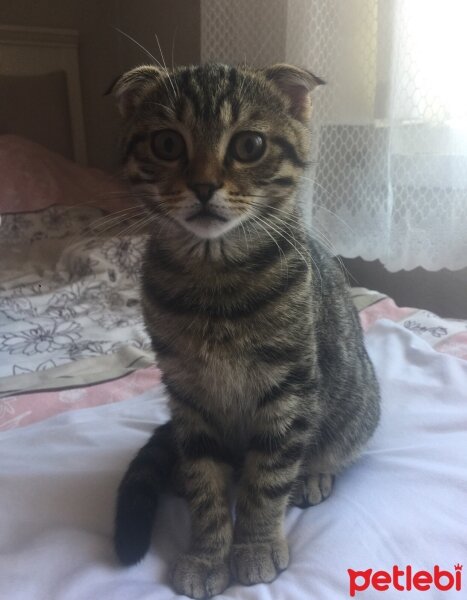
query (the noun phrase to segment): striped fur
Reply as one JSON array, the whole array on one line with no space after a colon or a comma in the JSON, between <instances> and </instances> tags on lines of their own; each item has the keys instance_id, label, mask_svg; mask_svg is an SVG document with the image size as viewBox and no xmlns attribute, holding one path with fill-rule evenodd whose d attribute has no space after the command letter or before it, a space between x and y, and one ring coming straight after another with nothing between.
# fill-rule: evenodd
<instances>
[{"instance_id":1,"label":"striped fur","mask_svg":"<svg viewBox=\"0 0 467 600\"><path fill-rule=\"evenodd\" d=\"M165 71L152 67L142 67L123 75L114 88L124 118L123 157L125 174L146 208L154 228L145 253L142 282L144 316L170 400L171 422L156 431L129 467L118 493L115 540L116 552L125 565L138 561L147 551L157 495L167 484L187 498L192 518L192 544L187 553L178 558L172 573L175 590L196 599L222 593L232 576L243 584L272 581L290 562L282 527L286 505L309 506L329 496L335 474L357 457L376 426L379 415L379 392L373 369L363 345L361 330L342 272L320 244L308 238L295 197L299 180L308 162L310 93L321 81L305 71L284 64L262 70L212 65ZM242 162L231 147L239 132L253 132L262 139L264 153L255 160ZM154 135L170 129L183 137L184 151L173 161L156 156ZM236 480L236 518L232 517L227 489ZM169 141L167 152L176 147Z\"/></svg>"}]
</instances>

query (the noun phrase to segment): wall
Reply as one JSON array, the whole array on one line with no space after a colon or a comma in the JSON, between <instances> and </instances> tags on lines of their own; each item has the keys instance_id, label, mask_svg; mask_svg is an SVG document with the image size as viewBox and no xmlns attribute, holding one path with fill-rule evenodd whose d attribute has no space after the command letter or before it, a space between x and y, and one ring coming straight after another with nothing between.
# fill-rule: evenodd
<instances>
[{"instance_id":1,"label":"wall","mask_svg":"<svg viewBox=\"0 0 467 600\"><path fill-rule=\"evenodd\" d=\"M391 296L399 306L404 306L424 308L444 317L453 318L467 319L467 269L452 271L445 269L434 272L419 268L410 271L388 272L379 261L368 262L356 257L356 259L342 259L351 276L350 283L354 286L360 286L374 289Z\"/></svg>"},{"instance_id":2,"label":"wall","mask_svg":"<svg viewBox=\"0 0 467 600\"><path fill-rule=\"evenodd\" d=\"M3 0L0 4L0 23L4 25L15 25L77 29L80 35L80 62L84 117L89 161L91 165L113 170L117 163L116 145L118 126L118 116L110 97L103 97L104 92L112 81L126 69L150 60L143 52L113 29L115 25L135 38L160 59L154 34L157 33L166 61L171 63L172 45L174 40L174 65L200 61L200 0L99 0Z\"/></svg>"}]
</instances>

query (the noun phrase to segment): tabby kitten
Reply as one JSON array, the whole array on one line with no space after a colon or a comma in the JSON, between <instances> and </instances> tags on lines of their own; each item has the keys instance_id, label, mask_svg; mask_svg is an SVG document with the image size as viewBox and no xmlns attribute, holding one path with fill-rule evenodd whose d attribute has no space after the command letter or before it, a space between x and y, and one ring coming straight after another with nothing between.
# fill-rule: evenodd
<instances>
[{"instance_id":1,"label":"tabby kitten","mask_svg":"<svg viewBox=\"0 0 467 600\"><path fill-rule=\"evenodd\" d=\"M363 344L359 322L340 269L320 244L309 238L295 197L300 176L307 166L311 90L323 82L305 70L284 64L258 70L212 65L165 70L145 65L123 75L113 87L124 121L124 172L155 223L145 254L142 281L143 312L170 401L171 420L157 430L131 463L119 489L115 525L115 551L123 564L134 564L147 553L158 494L169 487L188 499L192 523L191 548L176 561L172 575L175 591L195 598L210 597L223 591L232 577L245 585L271 581L289 564L289 552L282 528L287 504L303 507L318 504L330 494L335 474L357 457L379 421L379 394L374 372ZM230 509L228 491L232 477L236 482L235 520Z\"/></svg>"}]
</instances>

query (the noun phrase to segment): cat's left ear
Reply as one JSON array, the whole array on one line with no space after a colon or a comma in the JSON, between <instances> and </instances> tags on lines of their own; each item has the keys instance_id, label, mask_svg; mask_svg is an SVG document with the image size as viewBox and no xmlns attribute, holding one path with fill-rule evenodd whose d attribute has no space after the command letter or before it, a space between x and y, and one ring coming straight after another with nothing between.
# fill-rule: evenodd
<instances>
[{"instance_id":1,"label":"cat's left ear","mask_svg":"<svg viewBox=\"0 0 467 600\"><path fill-rule=\"evenodd\" d=\"M304 123L309 121L311 114L311 99L310 94L317 86L326 84L323 80L313 74L309 71L298 67L286 64L277 64L262 70L265 77L272 82L289 101L289 112L295 118Z\"/></svg>"},{"instance_id":2,"label":"cat's left ear","mask_svg":"<svg viewBox=\"0 0 467 600\"><path fill-rule=\"evenodd\" d=\"M122 116L127 117L138 105L149 87L153 86L161 77L161 70L153 65L142 65L127 72L117 78L110 86L107 90L104 95L113 94L116 98L118 107Z\"/></svg>"}]
</instances>

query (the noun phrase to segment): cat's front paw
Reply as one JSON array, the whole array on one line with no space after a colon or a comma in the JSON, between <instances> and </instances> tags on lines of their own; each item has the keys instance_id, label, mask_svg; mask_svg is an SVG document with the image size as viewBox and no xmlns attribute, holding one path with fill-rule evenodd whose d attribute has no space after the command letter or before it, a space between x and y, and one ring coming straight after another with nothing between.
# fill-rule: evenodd
<instances>
[{"instance_id":1,"label":"cat's front paw","mask_svg":"<svg viewBox=\"0 0 467 600\"><path fill-rule=\"evenodd\" d=\"M213 559L203 558L199 558L190 554L183 554L177 559L172 572L172 578L173 586L176 592L196 599L209 598L223 592L228 585L230 577L228 566L225 562L217 562Z\"/></svg>"},{"instance_id":2,"label":"cat's front paw","mask_svg":"<svg viewBox=\"0 0 467 600\"><path fill-rule=\"evenodd\" d=\"M272 542L258 543L237 543L233 545L232 550L231 561L232 575L239 582L245 585L250 585L258 583L267 583L273 581L281 571L286 569L289 563L289 553L287 543L284 539L277 539Z\"/></svg>"}]
</instances>

